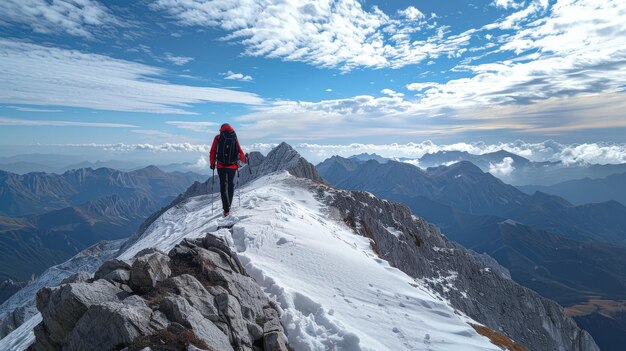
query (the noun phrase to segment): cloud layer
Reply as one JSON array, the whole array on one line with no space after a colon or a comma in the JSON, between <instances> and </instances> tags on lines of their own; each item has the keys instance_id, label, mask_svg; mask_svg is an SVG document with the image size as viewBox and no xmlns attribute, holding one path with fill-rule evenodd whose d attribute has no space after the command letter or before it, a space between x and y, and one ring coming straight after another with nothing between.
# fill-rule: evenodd
<instances>
[{"instance_id":1,"label":"cloud layer","mask_svg":"<svg viewBox=\"0 0 626 351\"><path fill-rule=\"evenodd\" d=\"M391 16L383 12L375 6L366 11L358 0L343 0L303 2L298 0L262 0L258 1L236 0L217 0L208 2L200 0L157 0L151 5L154 10L165 12L183 26L216 27L228 32L224 39L238 42L245 46L245 55L258 56L304 62L323 67L332 67L348 70L358 67L399 67L446 55L456 55L469 42L471 32L447 36L444 27L437 27L432 19L427 17L414 7L409 7ZM420 31L420 40L411 36Z\"/></svg>"},{"instance_id":2,"label":"cloud layer","mask_svg":"<svg viewBox=\"0 0 626 351\"><path fill-rule=\"evenodd\" d=\"M42 0L2 0L0 4L0 24L10 25L15 23L28 26L35 32L49 34L66 33L70 35L92 39L94 32L105 26L114 26L123 25L122 21L111 13L105 6L94 0L56 0L52 1Z\"/></svg>"},{"instance_id":3,"label":"cloud layer","mask_svg":"<svg viewBox=\"0 0 626 351\"><path fill-rule=\"evenodd\" d=\"M159 79L165 72L159 68L129 61L116 59L106 56L15 41L0 39L0 102L15 104L70 106L106 110L160 113L189 114L188 108L195 103L220 102L246 104L260 104L264 101L255 94L226 89L173 84Z\"/></svg>"},{"instance_id":4,"label":"cloud layer","mask_svg":"<svg viewBox=\"0 0 626 351\"><path fill-rule=\"evenodd\" d=\"M101 123L70 121L48 120L43 120L21 119L10 118L0 117L0 125L11 126L30 126L39 127L43 126L50 127L87 127L110 128L134 128L138 126L128 124L110 123Z\"/></svg>"},{"instance_id":5,"label":"cloud layer","mask_svg":"<svg viewBox=\"0 0 626 351\"><path fill-rule=\"evenodd\" d=\"M375 153L384 157L393 158L419 158L428 153L435 153L441 151L463 151L473 154L482 154L505 150L537 162L546 161L560 161L567 165L578 164L615 164L626 163L626 144L606 143L562 144L550 140L538 143L529 143L519 140L511 143L497 143L493 144L481 142L469 143L440 144L430 141L418 143L366 144L359 143L345 144L322 144L302 143L293 145L300 153L312 162L319 162L331 156L336 155L347 157L362 153ZM183 152L207 154L210 150L210 144L176 143L151 144L147 143L133 144L118 143L114 144L64 144L55 146L96 148L109 151L128 152L140 151L159 152ZM267 154L277 144L265 143L256 143L252 144L241 144L245 151L259 151ZM511 172L512 163L505 160L501 163L493 165L494 172Z\"/></svg>"}]
</instances>

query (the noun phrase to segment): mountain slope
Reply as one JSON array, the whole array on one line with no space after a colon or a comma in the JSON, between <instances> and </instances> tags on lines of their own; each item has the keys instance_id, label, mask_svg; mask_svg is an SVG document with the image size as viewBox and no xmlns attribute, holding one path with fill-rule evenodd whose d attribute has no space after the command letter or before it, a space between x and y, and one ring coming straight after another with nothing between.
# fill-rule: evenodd
<instances>
[{"instance_id":1,"label":"mountain slope","mask_svg":"<svg viewBox=\"0 0 626 351\"><path fill-rule=\"evenodd\" d=\"M77 205L105 196L118 195L122 196L132 192L140 191L155 198L160 198L177 194L194 181L205 177L191 173L166 173L153 166L149 166L140 170L125 172L107 168L92 169L86 168L70 170L60 175L49 173L30 173L21 175L0 171L0 215L13 216L18 216L43 213Z\"/></svg>"},{"instance_id":2,"label":"mountain slope","mask_svg":"<svg viewBox=\"0 0 626 351\"><path fill-rule=\"evenodd\" d=\"M154 166L131 172L124 172L108 169L81 169L67 172L62 175L38 173L32 173L22 176L0 172L0 189L1 207L8 213L38 213L20 217L0 217L0 278L26 281L53 265L63 262L84 249L102 240L116 240L130 236L149 215L165 205L200 176L194 174L164 173ZM74 203L79 204L62 207Z\"/></svg>"},{"instance_id":3,"label":"mountain slope","mask_svg":"<svg viewBox=\"0 0 626 351\"><path fill-rule=\"evenodd\" d=\"M625 217L617 203L611 203L575 206L560 198L541 193L531 196L517 194L508 186L498 189L498 182L489 182L495 187L488 191L482 192L478 182L471 181L476 177L493 178L478 171L468 173L454 165L430 169L426 172L408 165L395 165L391 162L385 165L371 163L366 174L358 166L349 171L340 165L331 173L332 179L339 179L339 186L370 191L379 196L406 204L416 213L439 226L448 237L471 249L489 254L508 269L516 281L567 306L586 302L591 296L601 296L607 299L624 299L626 287L626 248L595 242L611 240L621 242L619 226L609 234L599 235L604 231L610 231L612 223L619 222ZM422 183L432 184L439 180L444 180L438 192L445 192L446 183L459 181L464 178L458 196L444 197L434 192L424 192ZM493 208L495 214L478 215L469 213L454 207L463 199L472 199L465 204L476 204L480 197L487 194L496 198L483 200L483 208ZM574 240L552 231L545 231L507 218L531 222L540 226L572 229L572 237L584 237L585 241ZM506 203L514 203L505 196L510 192L516 195L514 199L526 205L507 208ZM431 180L429 175L446 172L445 178ZM587 320L602 321L603 316L591 314ZM409 189L417 179L420 183L418 189ZM608 350L619 350L622 344L618 343ZM605 324L616 323L607 320ZM600 338L607 333L599 333ZM622 330L618 327L611 330Z\"/></svg>"},{"instance_id":4,"label":"mountain slope","mask_svg":"<svg viewBox=\"0 0 626 351\"><path fill-rule=\"evenodd\" d=\"M569 238L584 241L596 241L614 244L626 245L626 207L616 202L609 202L576 206L559 197L542 193L536 193L531 196L481 170L471 163L464 161L448 166L441 166L424 171L410 164L392 161L382 164L372 161L358 163L338 157L334 157L320 164L320 174L333 184L343 188L370 191L381 197L393 199L397 197L410 198L421 196L471 214L484 215L494 215L515 220L538 228L556 232Z\"/></svg>"},{"instance_id":5,"label":"mountain slope","mask_svg":"<svg viewBox=\"0 0 626 351\"><path fill-rule=\"evenodd\" d=\"M618 174L613 174L605 178L594 179L588 178L568 181L548 186L540 186L534 185L518 186L519 189L529 194L532 194L537 191L556 195L562 197L575 204L581 205L582 204L604 202L613 200L619 202L623 205L626 205L626 173L620 173Z\"/></svg>"}]
</instances>

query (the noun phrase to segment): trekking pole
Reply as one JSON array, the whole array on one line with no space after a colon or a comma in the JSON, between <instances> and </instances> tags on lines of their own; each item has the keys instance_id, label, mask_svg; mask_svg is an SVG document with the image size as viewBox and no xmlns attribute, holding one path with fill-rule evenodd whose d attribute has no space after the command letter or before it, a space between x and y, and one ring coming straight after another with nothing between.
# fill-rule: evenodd
<instances>
[{"instance_id":1,"label":"trekking pole","mask_svg":"<svg viewBox=\"0 0 626 351\"><path fill-rule=\"evenodd\" d=\"M249 155L246 153L245 155L246 163L248 167L250 175L252 175L252 172L251 167L249 161Z\"/></svg>"},{"instance_id":2,"label":"trekking pole","mask_svg":"<svg viewBox=\"0 0 626 351\"><path fill-rule=\"evenodd\" d=\"M238 206L240 210L241 208L241 189L239 188L240 186L240 176L239 169L237 169L237 181L238 199Z\"/></svg>"},{"instance_id":3,"label":"trekking pole","mask_svg":"<svg viewBox=\"0 0 626 351\"><path fill-rule=\"evenodd\" d=\"M214 190L213 192L214 187L215 171L214 167L212 171L211 188L211 195L212 213L212 217L214 214Z\"/></svg>"}]
</instances>

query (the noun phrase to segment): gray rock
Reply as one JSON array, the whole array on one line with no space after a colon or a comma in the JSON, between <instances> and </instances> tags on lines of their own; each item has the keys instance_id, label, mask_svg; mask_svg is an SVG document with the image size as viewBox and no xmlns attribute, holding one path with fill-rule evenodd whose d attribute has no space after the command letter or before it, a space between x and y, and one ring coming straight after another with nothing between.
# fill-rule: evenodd
<instances>
[{"instance_id":1,"label":"gray rock","mask_svg":"<svg viewBox=\"0 0 626 351\"><path fill-rule=\"evenodd\" d=\"M227 324L230 331L230 335L231 343L237 345L251 345L255 340L251 340L246 323L241 311L241 307L238 300L234 297L228 294L222 294L215 297L215 300L219 311L221 321Z\"/></svg>"},{"instance_id":2,"label":"gray rock","mask_svg":"<svg viewBox=\"0 0 626 351\"><path fill-rule=\"evenodd\" d=\"M184 240L166 256L162 253L146 251L145 255L138 255L128 271L122 262L110 261L100 268L98 276L104 278L93 282L68 284L56 289L42 289L38 295L38 307L45 318L37 328L36 341L32 349L41 350L93 350L118 348L129 345L139 336L147 337L146 341L155 342L153 337L165 329L175 335L190 330L213 350L260 351L259 344L265 339L278 350L285 337L279 321L279 314L262 290L245 272L235 253L221 240L211 236L202 239ZM273 320L272 330L266 333L256 321ZM126 281L132 285L133 289L122 283ZM97 294L107 293L108 299ZM149 299L151 308L147 305Z\"/></svg>"},{"instance_id":3,"label":"gray rock","mask_svg":"<svg viewBox=\"0 0 626 351\"><path fill-rule=\"evenodd\" d=\"M44 324L41 323L35 326L33 331L37 342L32 345L27 349L30 351L60 351L62 347L58 345L50 339L49 333L46 329Z\"/></svg>"},{"instance_id":4,"label":"gray rock","mask_svg":"<svg viewBox=\"0 0 626 351\"><path fill-rule=\"evenodd\" d=\"M119 269L130 271L131 267L127 262L120 260L116 259L112 259L105 262L101 265L99 269L95 272L94 277L96 279L100 279L104 278L110 273Z\"/></svg>"},{"instance_id":5,"label":"gray rock","mask_svg":"<svg viewBox=\"0 0 626 351\"><path fill-rule=\"evenodd\" d=\"M214 296L209 293L196 278L188 274L184 274L170 279L170 281L178 290L178 294L186 299L189 304L201 313L206 318L212 321L218 321L218 312L214 302Z\"/></svg>"},{"instance_id":6,"label":"gray rock","mask_svg":"<svg viewBox=\"0 0 626 351\"><path fill-rule=\"evenodd\" d=\"M139 293L144 293L154 288L157 282L167 279L172 274L169 265L170 258L168 256L158 252L156 252L146 256L139 256L132 264L130 276L130 287L135 291Z\"/></svg>"},{"instance_id":7,"label":"gray rock","mask_svg":"<svg viewBox=\"0 0 626 351\"><path fill-rule=\"evenodd\" d=\"M129 270L121 269L117 269L115 270L110 272L102 278L111 282L115 282L123 284L125 284L129 283L130 279L130 272Z\"/></svg>"},{"instance_id":8,"label":"gray rock","mask_svg":"<svg viewBox=\"0 0 626 351\"><path fill-rule=\"evenodd\" d=\"M46 331L48 332L51 340L58 344L62 344L68 334L74 327L76 323L88 309L91 305L106 302L114 302L119 301L121 290L109 282L104 280L99 280L92 283L77 283L67 284L57 288L43 288L37 293L36 302L38 310L41 312Z\"/></svg>"},{"instance_id":9,"label":"gray rock","mask_svg":"<svg viewBox=\"0 0 626 351\"><path fill-rule=\"evenodd\" d=\"M264 351L289 351L284 335L284 334L277 332L270 332L272 333L265 334L263 338Z\"/></svg>"},{"instance_id":10,"label":"gray rock","mask_svg":"<svg viewBox=\"0 0 626 351\"><path fill-rule=\"evenodd\" d=\"M284 331L280 322L277 318L273 318L265 322L263 329L264 333L263 338L264 351L288 351L286 339L284 335Z\"/></svg>"},{"instance_id":11,"label":"gray rock","mask_svg":"<svg viewBox=\"0 0 626 351\"><path fill-rule=\"evenodd\" d=\"M60 282L60 285L65 284L82 282L86 282L92 278L92 276L89 272L80 272L76 273L64 279Z\"/></svg>"},{"instance_id":12,"label":"gray rock","mask_svg":"<svg viewBox=\"0 0 626 351\"><path fill-rule=\"evenodd\" d=\"M135 299L125 299L124 302L107 302L90 306L88 310L76 324L68 336L63 351L99 350L110 350L121 345L129 345L137 337L141 335L149 335L154 331L150 329L150 318L153 312L145 303Z\"/></svg>"},{"instance_id":13,"label":"gray rock","mask_svg":"<svg viewBox=\"0 0 626 351\"><path fill-rule=\"evenodd\" d=\"M183 298L179 296L167 297L161 302L159 309L172 321L191 329L196 335L199 338L215 349L224 351L233 350L228 337L214 324L210 321L206 319Z\"/></svg>"}]
</instances>

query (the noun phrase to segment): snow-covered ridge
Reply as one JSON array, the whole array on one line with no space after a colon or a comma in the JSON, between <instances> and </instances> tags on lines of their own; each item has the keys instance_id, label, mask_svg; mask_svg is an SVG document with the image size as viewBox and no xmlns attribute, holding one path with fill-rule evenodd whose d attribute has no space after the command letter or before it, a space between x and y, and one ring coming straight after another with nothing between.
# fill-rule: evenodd
<instances>
[{"instance_id":1,"label":"snow-covered ridge","mask_svg":"<svg viewBox=\"0 0 626 351\"><path fill-rule=\"evenodd\" d=\"M347 350L500 350L485 338L477 334L468 322L479 324L455 310L424 284L391 266L372 251L369 239L358 235L338 218L330 218L328 206L322 203L306 182L285 172L279 172L259 179L245 187L242 193L241 206L234 209L237 218L232 231L217 228L225 223L216 216L211 216L210 196L194 197L178 208L171 208L148 229L140 240L121 254L120 258L129 259L144 248L155 247L166 252L182 239L200 237L209 232L214 232L228 240L238 252L247 270L272 298L277 300L283 310L282 320L287 332L290 345L297 350L321 350L337 348Z\"/></svg>"}]
</instances>

